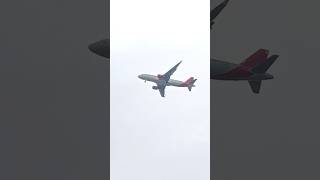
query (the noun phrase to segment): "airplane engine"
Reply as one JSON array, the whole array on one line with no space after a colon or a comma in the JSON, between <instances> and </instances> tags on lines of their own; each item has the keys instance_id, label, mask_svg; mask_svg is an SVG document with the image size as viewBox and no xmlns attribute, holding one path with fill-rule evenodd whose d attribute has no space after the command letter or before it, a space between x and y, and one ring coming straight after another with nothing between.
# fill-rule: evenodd
<instances>
[{"instance_id":1,"label":"airplane engine","mask_svg":"<svg viewBox=\"0 0 320 180\"><path fill-rule=\"evenodd\" d=\"M152 86L152 89L157 90L159 89L158 86Z\"/></svg>"}]
</instances>

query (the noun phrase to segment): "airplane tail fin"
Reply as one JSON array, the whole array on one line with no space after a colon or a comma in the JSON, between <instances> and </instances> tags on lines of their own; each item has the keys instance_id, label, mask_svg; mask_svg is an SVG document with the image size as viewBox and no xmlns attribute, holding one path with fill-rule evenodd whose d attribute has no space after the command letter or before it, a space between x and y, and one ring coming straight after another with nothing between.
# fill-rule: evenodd
<instances>
[{"instance_id":1,"label":"airplane tail fin","mask_svg":"<svg viewBox=\"0 0 320 180\"><path fill-rule=\"evenodd\" d=\"M264 73L269 69L279 56L280 55L274 55L270 56L264 63L259 64L252 69L252 72L257 73Z\"/></svg>"},{"instance_id":2,"label":"airplane tail fin","mask_svg":"<svg viewBox=\"0 0 320 180\"><path fill-rule=\"evenodd\" d=\"M248 70L250 70L256 66L265 62L267 59L269 52L268 50L264 49L260 49L258 50L253 54L246 59L241 63L239 64L242 66L248 68Z\"/></svg>"},{"instance_id":3,"label":"airplane tail fin","mask_svg":"<svg viewBox=\"0 0 320 180\"><path fill-rule=\"evenodd\" d=\"M267 59L269 52L268 50L264 49L260 49L258 50L247 58L242 62L237 67L232 70L228 72L228 76L235 77L245 77L250 76L253 71L251 70L261 64L263 64L269 59Z\"/></svg>"},{"instance_id":4,"label":"airplane tail fin","mask_svg":"<svg viewBox=\"0 0 320 180\"><path fill-rule=\"evenodd\" d=\"M183 83L183 85L184 83L190 92L192 89L192 87L195 87L194 83L195 83L197 79L194 79L194 77L191 77Z\"/></svg>"}]
</instances>

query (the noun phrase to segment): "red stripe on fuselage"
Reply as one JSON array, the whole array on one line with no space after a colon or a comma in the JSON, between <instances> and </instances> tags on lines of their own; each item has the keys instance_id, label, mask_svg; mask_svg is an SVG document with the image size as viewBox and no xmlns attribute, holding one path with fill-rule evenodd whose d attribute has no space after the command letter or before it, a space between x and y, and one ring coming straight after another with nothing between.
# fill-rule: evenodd
<instances>
[{"instance_id":1,"label":"red stripe on fuselage","mask_svg":"<svg viewBox=\"0 0 320 180\"><path fill-rule=\"evenodd\" d=\"M239 65L238 67L222 75L221 76L225 78L231 79L232 78L238 78L249 77L254 73L250 72L250 71L247 67Z\"/></svg>"}]
</instances>

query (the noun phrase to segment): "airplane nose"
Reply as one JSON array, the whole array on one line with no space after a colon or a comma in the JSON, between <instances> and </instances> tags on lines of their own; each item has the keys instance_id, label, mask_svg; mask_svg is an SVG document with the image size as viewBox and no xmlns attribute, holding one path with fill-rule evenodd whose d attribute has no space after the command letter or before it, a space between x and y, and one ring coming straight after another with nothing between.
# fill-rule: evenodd
<instances>
[{"instance_id":1,"label":"airplane nose","mask_svg":"<svg viewBox=\"0 0 320 180\"><path fill-rule=\"evenodd\" d=\"M89 47L88 45L89 50L101 56L108 58L110 58L110 52L109 39L104 39L106 40L102 40L89 45Z\"/></svg>"}]
</instances>

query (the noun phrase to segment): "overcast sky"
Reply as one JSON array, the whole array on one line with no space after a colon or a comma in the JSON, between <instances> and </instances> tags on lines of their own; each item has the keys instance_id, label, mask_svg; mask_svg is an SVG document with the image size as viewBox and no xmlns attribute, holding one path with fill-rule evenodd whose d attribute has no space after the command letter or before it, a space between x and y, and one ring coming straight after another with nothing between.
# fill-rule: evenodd
<instances>
[{"instance_id":1,"label":"overcast sky","mask_svg":"<svg viewBox=\"0 0 320 180\"><path fill-rule=\"evenodd\" d=\"M111 82L110 86L111 96L111 179L116 180L132 179L137 180L163 180L190 179L208 180L210 176L210 140L209 136L210 118L210 94L209 65L210 51L209 8L209 0L204 1L184 0L165 0L161 1L149 0L112 0L111 5L111 27L110 31L111 43ZM183 61L171 78L184 81L192 76L198 79L191 93L187 88L166 87L166 97L162 98L158 91L152 89L153 83L149 82L145 83L136 77L141 73L154 74L163 74L181 60Z\"/></svg>"}]
</instances>

